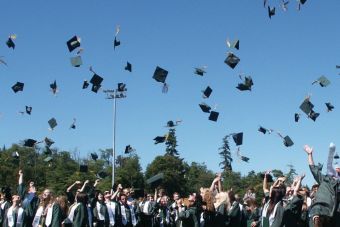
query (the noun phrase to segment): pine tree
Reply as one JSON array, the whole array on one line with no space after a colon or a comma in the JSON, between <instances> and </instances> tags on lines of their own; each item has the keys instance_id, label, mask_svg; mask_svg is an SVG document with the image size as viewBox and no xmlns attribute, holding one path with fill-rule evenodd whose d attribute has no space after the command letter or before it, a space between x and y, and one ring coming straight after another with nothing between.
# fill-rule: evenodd
<instances>
[{"instance_id":1,"label":"pine tree","mask_svg":"<svg viewBox=\"0 0 340 227\"><path fill-rule=\"evenodd\" d=\"M166 141L166 154L168 155L175 156L179 156L178 150L175 148L179 145L177 145L176 130L175 128L170 128L168 134Z\"/></svg>"},{"instance_id":2,"label":"pine tree","mask_svg":"<svg viewBox=\"0 0 340 227\"><path fill-rule=\"evenodd\" d=\"M225 136L223 139L223 142L222 147L219 148L220 152L219 153L223 161L219 163L219 164L225 172L232 171L232 166L231 164L233 160L231 156L231 154L228 139L229 136Z\"/></svg>"}]
</instances>

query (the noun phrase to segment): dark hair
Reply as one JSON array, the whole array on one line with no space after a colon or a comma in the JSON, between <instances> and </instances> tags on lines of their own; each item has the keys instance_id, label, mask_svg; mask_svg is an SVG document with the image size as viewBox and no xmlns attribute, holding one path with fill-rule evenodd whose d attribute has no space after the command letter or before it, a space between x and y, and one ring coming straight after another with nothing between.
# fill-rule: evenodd
<instances>
[{"instance_id":1,"label":"dark hair","mask_svg":"<svg viewBox=\"0 0 340 227\"><path fill-rule=\"evenodd\" d=\"M88 201L88 197L86 193L81 192L79 193L78 193L76 197L77 201L77 202L82 203L85 205L86 205Z\"/></svg>"},{"instance_id":2,"label":"dark hair","mask_svg":"<svg viewBox=\"0 0 340 227\"><path fill-rule=\"evenodd\" d=\"M95 190L94 193L95 198L98 199L98 195L100 194L104 195L103 194L100 190Z\"/></svg>"},{"instance_id":3,"label":"dark hair","mask_svg":"<svg viewBox=\"0 0 340 227\"><path fill-rule=\"evenodd\" d=\"M286 187L283 185L278 186L280 187L273 187L271 193L269 202L269 206L267 210L267 215L269 216L273 211L275 206L278 202L282 201L282 200L286 193Z\"/></svg>"}]
</instances>

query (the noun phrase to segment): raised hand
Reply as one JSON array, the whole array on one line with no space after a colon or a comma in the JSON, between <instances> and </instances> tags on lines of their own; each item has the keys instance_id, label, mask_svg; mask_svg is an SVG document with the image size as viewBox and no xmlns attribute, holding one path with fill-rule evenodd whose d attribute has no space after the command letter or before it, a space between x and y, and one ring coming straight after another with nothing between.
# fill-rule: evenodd
<instances>
[{"instance_id":1,"label":"raised hand","mask_svg":"<svg viewBox=\"0 0 340 227\"><path fill-rule=\"evenodd\" d=\"M305 145L304 147L304 151L308 154L312 154L313 152L313 147L308 146L310 145Z\"/></svg>"}]
</instances>

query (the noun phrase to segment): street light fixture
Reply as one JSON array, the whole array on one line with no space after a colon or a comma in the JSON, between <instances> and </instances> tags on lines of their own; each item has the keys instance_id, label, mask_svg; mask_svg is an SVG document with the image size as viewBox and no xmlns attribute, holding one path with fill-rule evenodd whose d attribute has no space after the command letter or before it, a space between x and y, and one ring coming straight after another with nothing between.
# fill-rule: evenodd
<instances>
[{"instance_id":1,"label":"street light fixture","mask_svg":"<svg viewBox=\"0 0 340 227\"><path fill-rule=\"evenodd\" d=\"M116 99L121 98L126 98L126 94L125 94L127 90L126 88L126 84L122 83L118 83L118 85L117 89L109 90L104 90L104 94L105 92L107 95L107 99L112 99L114 100L113 109L113 132L112 157L112 186L114 186L115 178L115 146L116 140L115 142L116 126L116 110L117 108L116 103Z\"/></svg>"}]
</instances>

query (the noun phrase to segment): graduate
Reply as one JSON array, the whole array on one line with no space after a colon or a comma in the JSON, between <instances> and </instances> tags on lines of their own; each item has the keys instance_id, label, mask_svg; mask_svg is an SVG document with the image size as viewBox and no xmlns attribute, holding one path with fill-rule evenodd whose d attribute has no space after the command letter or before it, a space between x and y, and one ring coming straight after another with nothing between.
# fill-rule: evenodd
<instances>
[{"instance_id":1,"label":"graduate","mask_svg":"<svg viewBox=\"0 0 340 227\"><path fill-rule=\"evenodd\" d=\"M35 227L57 227L61 226L62 220L62 212L60 207L58 203L56 203L52 193L50 189L45 189L41 197L41 200L40 205L37 211L33 220L32 226Z\"/></svg>"},{"instance_id":2,"label":"graduate","mask_svg":"<svg viewBox=\"0 0 340 227\"><path fill-rule=\"evenodd\" d=\"M3 222L3 227L22 227L29 226L25 221L25 214L24 210L21 206L20 204L21 202L20 196L18 195L13 195L12 198L12 206L10 207L5 215L4 224Z\"/></svg>"},{"instance_id":3,"label":"graduate","mask_svg":"<svg viewBox=\"0 0 340 227\"><path fill-rule=\"evenodd\" d=\"M115 213L117 218L116 219L116 226L119 227L129 227L136 226L137 222L136 217L134 211L131 206L130 207L127 203L127 196L124 194L120 194L119 196L119 200L117 208Z\"/></svg>"},{"instance_id":4,"label":"graduate","mask_svg":"<svg viewBox=\"0 0 340 227\"><path fill-rule=\"evenodd\" d=\"M96 200L95 204L93 208L93 221L95 226L100 227L107 227L110 225L110 221L109 216L108 209L104 200L104 194L100 191L96 191L95 194L95 200Z\"/></svg>"},{"instance_id":5,"label":"graduate","mask_svg":"<svg viewBox=\"0 0 340 227\"><path fill-rule=\"evenodd\" d=\"M182 227L199 227L199 222L197 218L197 208L195 205L195 197L196 196L190 195L187 201L186 207L187 207L186 209L182 207L179 207L179 214L178 216L179 218L182 222Z\"/></svg>"},{"instance_id":6,"label":"graduate","mask_svg":"<svg viewBox=\"0 0 340 227\"><path fill-rule=\"evenodd\" d=\"M172 226L173 221L172 219L170 210L168 206L167 205L168 201L168 197L166 196L164 196L160 198L160 202L156 205L155 226L158 227L168 227Z\"/></svg>"},{"instance_id":7,"label":"graduate","mask_svg":"<svg viewBox=\"0 0 340 227\"><path fill-rule=\"evenodd\" d=\"M77 201L71 206L70 206L67 219L62 224L66 227L89 227L93 224L89 222L87 205L88 203L88 198L87 194L81 192L77 194L75 200Z\"/></svg>"},{"instance_id":8,"label":"graduate","mask_svg":"<svg viewBox=\"0 0 340 227\"><path fill-rule=\"evenodd\" d=\"M3 226L3 223L5 219L5 214L6 214L8 209L10 208L12 204L11 203L12 197L11 193L10 188L6 187L2 187L0 193L0 226Z\"/></svg>"}]
</instances>

